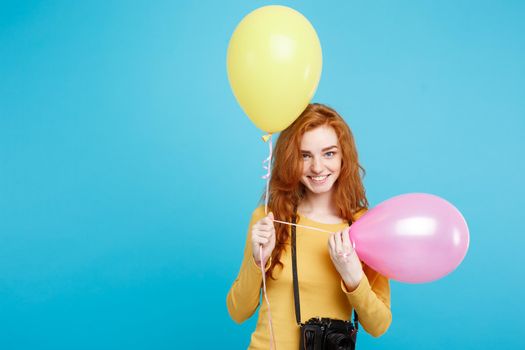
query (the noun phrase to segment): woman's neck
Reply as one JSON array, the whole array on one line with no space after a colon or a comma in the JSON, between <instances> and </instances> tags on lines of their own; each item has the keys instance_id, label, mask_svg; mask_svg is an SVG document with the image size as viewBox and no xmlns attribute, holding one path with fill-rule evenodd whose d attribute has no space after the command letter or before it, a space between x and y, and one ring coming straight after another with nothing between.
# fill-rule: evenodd
<instances>
[{"instance_id":1,"label":"woman's neck","mask_svg":"<svg viewBox=\"0 0 525 350\"><path fill-rule=\"evenodd\" d=\"M300 203L298 207L298 212L314 220L317 220L323 222L327 222L336 221L340 220L338 211L336 207L333 202L332 191L324 193L316 194L311 192L307 192L306 196Z\"/></svg>"}]
</instances>

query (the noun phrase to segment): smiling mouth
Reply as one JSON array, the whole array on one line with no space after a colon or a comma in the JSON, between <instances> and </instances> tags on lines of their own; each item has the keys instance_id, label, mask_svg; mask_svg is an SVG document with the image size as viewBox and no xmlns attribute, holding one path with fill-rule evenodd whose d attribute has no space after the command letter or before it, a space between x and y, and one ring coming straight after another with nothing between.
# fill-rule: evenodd
<instances>
[{"instance_id":1,"label":"smiling mouth","mask_svg":"<svg viewBox=\"0 0 525 350\"><path fill-rule=\"evenodd\" d=\"M307 176L307 178L309 178L312 183L317 184L323 184L327 179L330 175L329 173L328 175L316 176Z\"/></svg>"}]
</instances>

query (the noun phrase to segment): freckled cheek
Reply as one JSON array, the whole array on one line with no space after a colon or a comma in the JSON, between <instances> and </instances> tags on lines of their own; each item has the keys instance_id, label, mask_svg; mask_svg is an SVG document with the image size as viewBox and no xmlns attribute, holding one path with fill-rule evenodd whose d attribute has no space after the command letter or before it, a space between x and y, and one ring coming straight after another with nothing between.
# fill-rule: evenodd
<instances>
[{"instance_id":1,"label":"freckled cheek","mask_svg":"<svg viewBox=\"0 0 525 350\"><path fill-rule=\"evenodd\" d=\"M340 160L334 160L334 161L329 163L327 166L331 171L335 172L339 172L341 169L341 164Z\"/></svg>"}]
</instances>

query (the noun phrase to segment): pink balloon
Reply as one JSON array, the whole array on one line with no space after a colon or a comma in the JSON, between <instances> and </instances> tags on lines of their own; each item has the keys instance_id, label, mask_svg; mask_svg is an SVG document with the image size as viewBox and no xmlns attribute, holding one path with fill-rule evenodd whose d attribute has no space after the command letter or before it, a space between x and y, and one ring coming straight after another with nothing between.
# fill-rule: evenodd
<instances>
[{"instance_id":1,"label":"pink balloon","mask_svg":"<svg viewBox=\"0 0 525 350\"><path fill-rule=\"evenodd\" d=\"M372 209L351 225L349 233L358 255L362 261L378 272L392 279L403 282L416 283L428 282L441 278L453 271L461 262L465 256L469 245L469 231L465 220L460 212L451 204L438 196L421 193L411 193L397 196L383 202Z\"/></svg>"}]
</instances>

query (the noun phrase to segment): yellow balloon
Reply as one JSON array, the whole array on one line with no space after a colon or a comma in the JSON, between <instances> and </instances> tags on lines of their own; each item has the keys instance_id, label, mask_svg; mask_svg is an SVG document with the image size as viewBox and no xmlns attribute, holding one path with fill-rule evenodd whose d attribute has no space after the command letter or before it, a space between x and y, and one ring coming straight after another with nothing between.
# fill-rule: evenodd
<instances>
[{"instance_id":1,"label":"yellow balloon","mask_svg":"<svg viewBox=\"0 0 525 350\"><path fill-rule=\"evenodd\" d=\"M234 94L242 108L256 126L269 133L281 131L291 124L307 106L317 89L322 69L322 54L320 42L315 30L308 20L300 13L288 7L282 6L266 6L255 10L242 19L236 28L230 40L227 55L227 68L229 81Z\"/></svg>"}]
</instances>

